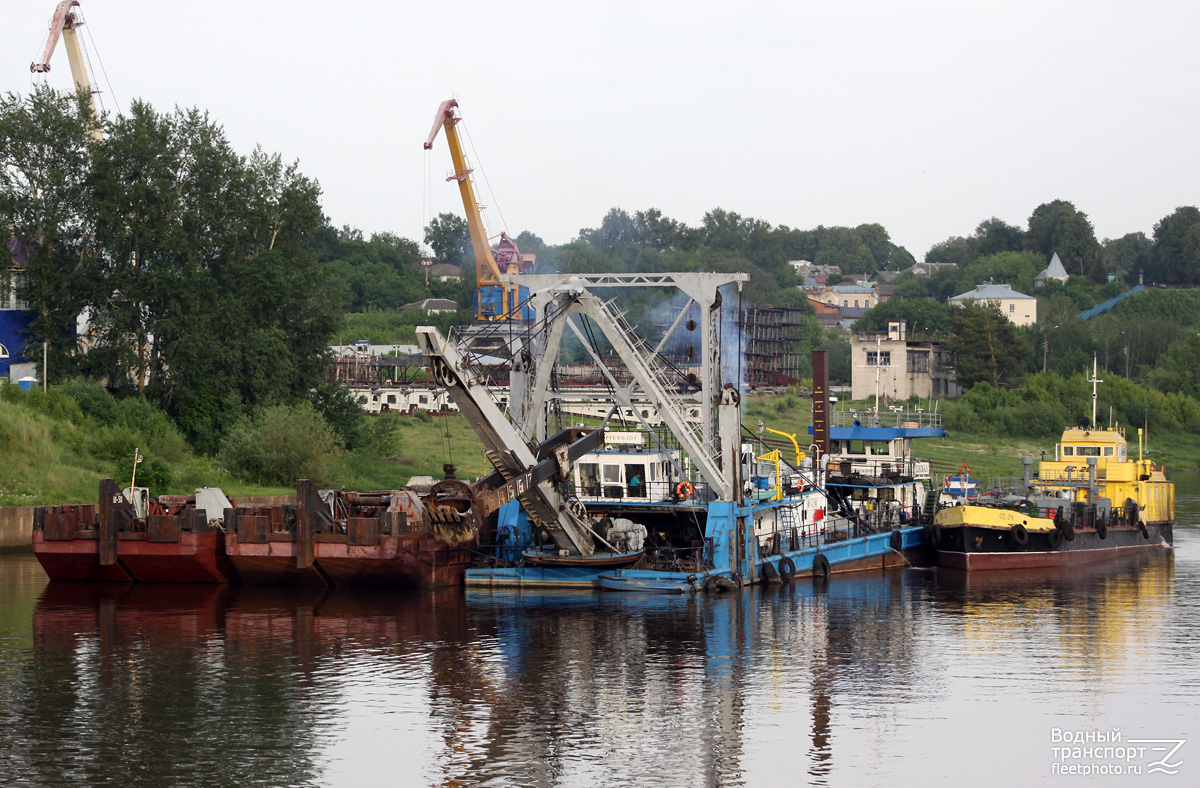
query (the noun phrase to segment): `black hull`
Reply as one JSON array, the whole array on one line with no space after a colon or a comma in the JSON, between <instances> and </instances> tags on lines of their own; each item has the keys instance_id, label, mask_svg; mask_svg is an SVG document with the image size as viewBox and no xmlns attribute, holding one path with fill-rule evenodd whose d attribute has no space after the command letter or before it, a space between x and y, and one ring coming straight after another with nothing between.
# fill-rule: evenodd
<instances>
[{"instance_id":1,"label":"black hull","mask_svg":"<svg viewBox=\"0 0 1200 788\"><path fill-rule=\"evenodd\" d=\"M1019 545L1010 531L968 525L955 525L927 529L926 535L936 551L938 565L959 569L999 569L1062 566L1108 560L1146 550L1169 548L1173 542L1173 523L1147 524L1144 534L1137 526L1109 526L1103 536L1095 529L1076 529L1073 540L1056 536L1057 532L1028 532L1027 544Z\"/></svg>"}]
</instances>

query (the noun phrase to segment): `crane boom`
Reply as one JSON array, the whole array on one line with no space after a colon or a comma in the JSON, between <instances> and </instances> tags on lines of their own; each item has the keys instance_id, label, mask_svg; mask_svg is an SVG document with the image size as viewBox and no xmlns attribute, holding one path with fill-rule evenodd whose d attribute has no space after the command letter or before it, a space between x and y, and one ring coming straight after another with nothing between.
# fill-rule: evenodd
<instances>
[{"instance_id":1,"label":"crane boom","mask_svg":"<svg viewBox=\"0 0 1200 788\"><path fill-rule=\"evenodd\" d=\"M501 260L499 264L489 244L470 174L474 171L468 166L456 128L462 117L454 111L458 108L458 100L452 99L440 103L432 128L424 145L425 150L431 150L440 129L444 128L454 167L454 173L446 179L458 181L475 257L477 285L475 316L477 320L507 320L521 317L517 312L520 301L520 286L504 283L500 278L502 273L520 273L522 257L516 245L508 235L502 231L499 246Z\"/></svg>"},{"instance_id":2,"label":"crane boom","mask_svg":"<svg viewBox=\"0 0 1200 788\"><path fill-rule=\"evenodd\" d=\"M56 7L51 23L45 48L41 60L30 64L31 73L48 73L51 69L50 60L61 36L66 50L71 71L77 90L86 93L89 97L93 118L99 118L95 100L95 91L92 89L79 41L75 30L83 24L73 9L81 4L76 0L62 0ZM101 134L98 129L92 133L97 137Z\"/></svg>"}]
</instances>

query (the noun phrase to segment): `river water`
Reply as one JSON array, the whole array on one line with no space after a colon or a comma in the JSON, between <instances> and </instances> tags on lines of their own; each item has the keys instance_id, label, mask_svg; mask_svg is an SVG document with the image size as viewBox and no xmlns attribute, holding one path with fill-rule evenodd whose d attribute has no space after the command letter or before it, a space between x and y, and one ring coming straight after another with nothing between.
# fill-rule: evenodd
<instances>
[{"instance_id":1,"label":"river water","mask_svg":"<svg viewBox=\"0 0 1200 788\"><path fill-rule=\"evenodd\" d=\"M810 583L691 598L600 593L360 592L234 587L111 586L48 583L32 555L0 555L0 786L592 786L929 785L961 780L972 786L1100 779L1115 783L1197 784L1200 770L1200 476L1177 473L1176 549L1073 572L975 574L913 569L835 577L824 586Z\"/></svg>"}]
</instances>

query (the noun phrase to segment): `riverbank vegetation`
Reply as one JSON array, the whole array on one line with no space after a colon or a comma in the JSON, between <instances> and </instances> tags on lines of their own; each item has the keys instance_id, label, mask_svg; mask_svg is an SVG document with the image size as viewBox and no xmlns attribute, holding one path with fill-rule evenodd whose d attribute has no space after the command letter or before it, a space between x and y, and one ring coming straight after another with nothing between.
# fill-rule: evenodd
<instances>
[{"instance_id":1,"label":"riverbank vegetation","mask_svg":"<svg viewBox=\"0 0 1200 788\"><path fill-rule=\"evenodd\" d=\"M66 97L45 88L0 99L0 293L23 303L29 322L22 340L47 346L49 393L0 388L0 503L91 501L100 475L131 476L135 447L146 456L137 473L157 494L216 484L239 493L289 491L295 475L358 489L396 487L413 475L441 475L441 464L453 461L465 478L487 470L474 434L458 415L366 416L344 388L327 382L331 348L364 339L377 344L413 344L417 325L432 324L444 332L470 321L475 279L471 243L462 217L441 213L424 229L423 243L383 231L366 237L352 226L335 227L322 211L320 184L276 153L235 151L219 124L199 109L162 111L136 101L125 116L93 119L84 97ZM1152 457L1176 466L1194 466L1200 425L1200 289L1200 210L1184 206L1165 215L1152 230L1099 240L1086 214L1064 199L1034 207L1025 229L993 217L928 249L923 260L941 264L922 274L911 269L917 259L877 223L805 229L773 224L717 207L690 226L655 209L613 210L565 244L548 244L528 229L514 236L523 253L537 254L537 270L571 273L745 272L749 281L724 306L796 306L802 339L791 350L806 361L812 349L829 350L832 381L848 385L852 371L848 333L822 328L803 291L797 260L829 272L823 284L891 278L895 295L858 319L855 332L885 330L889 320L904 319L910 332L944 337L955 354L962 397L937 403L953 438L929 452L938 463L986 463L1054 444L1062 428L1090 415L1091 392L1084 373L1098 357L1101 374L1098 420L1150 431ZM1038 297L1038 322L1018 328L987 306L948 308L946 298L986 282L1004 283ZM747 423L795 432L807 427L809 403L793 394L748 398ZM669 324L673 307L661 291L623 290L621 305L635 324ZM1162 285L1121 301L1107 313L1084 322L1080 312L1122 294L1142 279ZM1058 252L1071 277L1034 289L1034 278ZM411 305L429 297L454 300L459 310L430 315ZM425 261L461 270L460 277L430 277Z\"/></svg>"}]
</instances>

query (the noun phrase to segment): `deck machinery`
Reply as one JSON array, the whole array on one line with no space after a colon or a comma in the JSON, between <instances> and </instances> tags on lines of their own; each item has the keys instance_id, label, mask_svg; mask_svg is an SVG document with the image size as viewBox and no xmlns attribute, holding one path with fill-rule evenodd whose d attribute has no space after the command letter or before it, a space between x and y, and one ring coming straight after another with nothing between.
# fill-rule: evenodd
<instances>
[{"instance_id":1,"label":"deck machinery","mask_svg":"<svg viewBox=\"0 0 1200 788\"><path fill-rule=\"evenodd\" d=\"M492 566L467 571L467 585L545 585L686 591L720 578L735 585L755 581L782 568L785 574L827 571L832 563L855 568L884 565L893 554L920 544L919 528L893 534L864 532L857 523L825 518L824 468L818 451L804 468L786 469L794 483L786 496L757 497L749 478L755 457L742 439L740 393L734 383L722 379L722 347L727 344L740 353L737 326L722 326L722 289L741 290L747 274L665 273L592 275L522 275L520 281L528 286L536 321L510 348L511 384L506 411L494 403L483 374L464 353L432 327L418 327L416 336L436 381L445 387L479 436L496 471L482 493L499 504L515 501L500 511L500 530L523 530L528 540ZM654 445L646 447L648 478L638 478L613 499L600 500L577 487L572 465L590 451L589 464L598 456L599 430L592 429L585 438L550 436L554 399L554 368L569 332L610 382L612 408L633 413ZM689 303L657 342L645 336L616 303L597 296L597 291L635 287L667 288L681 292ZM697 367L675 368L659 352L672 335L685 332L697 348ZM669 446L631 403L635 394L652 403L669 430ZM604 349L620 360L627 374L619 375L604 361ZM699 306L700 320L684 319L693 303Z\"/></svg>"}]
</instances>

